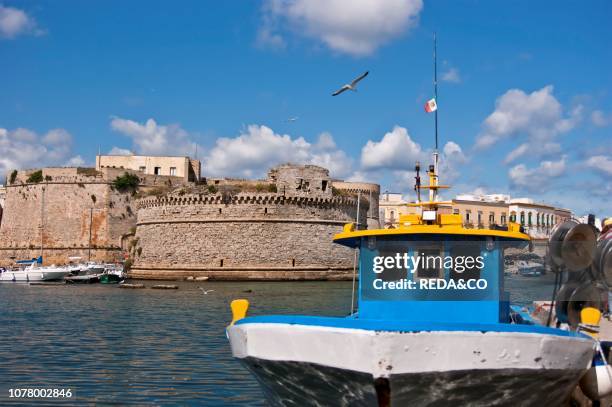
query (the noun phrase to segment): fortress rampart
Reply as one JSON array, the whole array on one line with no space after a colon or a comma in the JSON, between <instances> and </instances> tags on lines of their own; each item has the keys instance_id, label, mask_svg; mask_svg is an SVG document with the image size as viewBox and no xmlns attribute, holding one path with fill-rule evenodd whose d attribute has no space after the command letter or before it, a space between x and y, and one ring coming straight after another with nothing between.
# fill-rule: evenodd
<instances>
[{"instance_id":1,"label":"fortress rampart","mask_svg":"<svg viewBox=\"0 0 612 407\"><path fill-rule=\"evenodd\" d=\"M137 278L183 278L191 276L206 276L212 279L269 279L273 280L302 279L333 279L350 277L353 265L353 250L332 243L333 236L342 230L344 224L356 218L356 203L353 198L337 197L314 197L284 196L277 193L252 194L241 193L230 197L221 194L207 195L193 195L142 200L138 202L138 217L136 239L136 258L130 275ZM361 216L365 216L368 207L361 209Z\"/></svg>"},{"instance_id":2,"label":"fortress rampart","mask_svg":"<svg viewBox=\"0 0 612 407\"><path fill-rule=\"evenodd\" d=\"M262 279L271 280L310 279L346 279L352 276L354 254L352 250L333 243L333 236L342 231L343 225L355 221L357 213L357 196L349 190L334 192L328 170L318 166L285 164L269 170L268 179L257 181L233 180L208 180L210 185L194 191L177 190L164 197L138 200L138 216L131 276L137 278L177 279L193 277L205 277L222 280ZM362 199L359 208L359 219L366 219L369 208L368 199ZM366 184L374 189L373 201L378 199L377 189L370 184ZM343 183L342 187L349 187L352 183Z\"/></svg>"},{"instance_id":3,"label":"fortress rampart","mask_svg":"<svg viewBox=\"0 0 612 407\"><path fill-rule=\"evenodd\" d=\"M112 187L112 182L116 177L125 173L124 169L104 169L100 171L90 168L46 168L41 170L26 170L10 174L6 189L3 217L0 227L0 266L10 266L18 259L30 259L42 254L44 264L66 264L69 256L79 256L86 260L90 257L96 261L119 261L123 259L122 243L124 235L136 226L136 212L131 191L121 192ZM168 177L140 177L142 189L156 185L167 185ZM40 178L34 182L30 177L40 171Z\"/></svg>"},{"instance_id":4,"label":"fortress rampart","mask_svg":"<svg viewBox=\"0 0 612 407\"><path fill-rule=\"evenodd\" d=\"M380 227L379 216L379 205L380 185L372 183L358 182L347 182L334 180L332 182L332 186L335 190L349 193L356 196L360 194L361 198L368 202L369 208L367 215L367 227L371 229Z\"/></svg>"}]
</instances>

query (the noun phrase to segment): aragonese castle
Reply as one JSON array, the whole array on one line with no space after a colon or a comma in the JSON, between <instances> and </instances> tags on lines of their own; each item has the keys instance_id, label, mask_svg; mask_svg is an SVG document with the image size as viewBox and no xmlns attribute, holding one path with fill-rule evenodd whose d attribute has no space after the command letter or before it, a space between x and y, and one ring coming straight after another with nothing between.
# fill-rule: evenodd
<instances>
[{"instance_id":1,"label":"aragonese castle","mask_svg":"<svg viewBox=\"0 0 612 407\"><path fill-rule=\"evenodd\" d=\"M42 256L45 264L63 264L74 256L104 262L115 262L127 259L132 277L154 279L250 279L273 280L309 279L346 279L352 276L354 251L332 243L332 238L346 223L359 221L360 227L378 227L378 204L380 188L377 184L345 182L331 179L328 170L319 166L284 164L271 169L264 180L221 179L200 179L200 162L184 157L97 156L95 168L51 168L9 172L0 227L0 266L9 266L16 260Z\"/></svg>"}]
</instances>

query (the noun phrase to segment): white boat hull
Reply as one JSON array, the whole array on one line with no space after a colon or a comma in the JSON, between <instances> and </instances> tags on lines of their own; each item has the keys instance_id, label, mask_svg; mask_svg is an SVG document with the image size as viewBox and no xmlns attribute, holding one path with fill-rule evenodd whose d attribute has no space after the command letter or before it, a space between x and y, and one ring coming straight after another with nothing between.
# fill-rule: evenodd
<instances>
[{"instance_id":1,"label":"white boat hull","mask_svg":"<svg viewBox=\"0 0 612 407\"><path fill-rule=\"evenodd\" d=\"M66 270L52 270L48 271L40 270L30 270L10 271L11 270L0 273L0 282L29 282L61 280L70 273Z\"/></svg>"},{"instance_id":2,"label":"white boat hull","mask_svg":"<svg viewBox=\"0 0 612 407\"><path fill-rule=\"evenodd\" d=\"M567 399L583 374L590 366L595 342L586 338L519 332L441 331L414 332L384 331L289 324L245 323L227 328L234 356L240 359L258 379L268 401L273 405L449 405L560 405Z\"/></svg>"}]
</instances>

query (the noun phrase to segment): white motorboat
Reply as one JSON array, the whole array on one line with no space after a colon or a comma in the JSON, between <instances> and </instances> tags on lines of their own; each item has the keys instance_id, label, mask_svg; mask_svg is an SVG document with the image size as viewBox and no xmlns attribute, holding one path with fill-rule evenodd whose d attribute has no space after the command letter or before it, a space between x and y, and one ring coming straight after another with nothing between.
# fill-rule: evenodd
<instances>
[{"instance_id":1,"label":"white motorboat","mask_svg":"<svg viewBox=\"0 0 612 407\"><path fill-rule=\"evenodd\" d=\"M33 262L23 269L7 270L0 272L0 282L23 282L54 281L61 280L66 276L70 274L70 270L65 267L50 266L44 267L34 260Z\"/></svg>"}]
</instances>

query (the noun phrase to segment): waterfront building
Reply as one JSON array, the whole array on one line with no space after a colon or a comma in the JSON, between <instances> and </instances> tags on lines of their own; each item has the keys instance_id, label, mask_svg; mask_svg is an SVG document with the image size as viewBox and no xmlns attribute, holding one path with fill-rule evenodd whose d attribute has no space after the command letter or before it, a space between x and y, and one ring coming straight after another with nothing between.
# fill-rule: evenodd
<instances>
[{"instance_id":1,"label":"waterfront building","mask_svg":"<svg viewBox=\"0 0 612 407\"><path fill-rule=\"evenodd\" d=\"M532 199L528 198L517 198L511 200L509 206L510 216L512 221L519 223L532 238L541 239L547 239L555 225L571 217L571 212L568 210L555 208L554 206L536 202ZM564 212L563 216L559 215L557 211ZM567 210L567 215L564 214Z\"/></svg>"},{"instance_id":2,"label":"waterfront building","mask_svg":"<svg viewBox=\"0 0 612 407\"><path fill-rule=\"evenodd\" d=\"M461 216L463 226L467 228L475 228L486 229L497 226L506 226L509 221L518 222L533 239L547 239L556 224L572 218L572 213L569 209L557 208L551 205L537 202L529 198L520 198L512 199L509 194L460 194L450 201L450 204L439 204L439 213L453 213ZM380 201L381 217L384 221L384 228L397 227L400 214L418 213L418 208L414 206L408 206L409 202L403 199L401 193L383 193Z\"/></svg>"},{"instance_id":3,"label":"waterfront building","mask_svg":"<svg viewBox=\"0 0 612 407\"><path fill-rule=\"evenodd\" d=\"M200 180L201 164L199 160L194 159L184 156L153 156L131 155L96 155L96 169L109 168L129 169L134 171L138 171L144 174L149 175L170 176L183 178L185 181L192 182Z\"/></svg>"},{"instance_id":4,"label":"waterfront building","mask_svg":"<svg viewBox=\"0 0 612 407\"><path fill-rule=\"evenodd\" d=\"M402 215L411 213L411 208L407 206L408 202L403 197L401 193L395 193L387 191L380 195L379 206L379 215L381 226L385 228L394 228L398 226L399 218Z\"/></svg>"},{"instance_id":5,"label":"waterfront building","mask_svg":"<svg viewBox=\"0 0 612 407\"><path fill-rule=\"evenodd\" d=\"M462 219L464 227L469 228L490 228L494 226L506 226L509 220L508 211L508 204L510 196L501 194L479 195L465 194L457 196L452 202L452 213L460 215Z\"/></svg>"}]
</instances>

